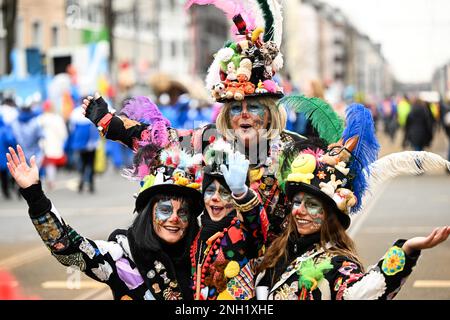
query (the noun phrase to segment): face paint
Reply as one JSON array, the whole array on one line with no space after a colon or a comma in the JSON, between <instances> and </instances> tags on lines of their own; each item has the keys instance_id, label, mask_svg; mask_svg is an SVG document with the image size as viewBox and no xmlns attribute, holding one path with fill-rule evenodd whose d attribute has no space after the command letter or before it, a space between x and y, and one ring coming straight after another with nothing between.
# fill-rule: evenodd
<instances>
[{"instance_id":1,"label":"face paint","mask_svg":"<svg viewBox=\"0 0 450 320\"><path fill-rule=\"evenodd\" d=\"M178 216L181 220L184 223L188 222L190 214L189 211L188 205L184 203L183 204L179 210L178 210L177 214Z\"/></svg>"},{"instance_id":2,"label":"face paint","mask_svg":"<svg viewBox=\"0 0 450 320\"><path fill-rule=\"evenodd\" d=\"M292 213L295 215L301 214L300 209L302 202L304 205L305 210L306 208L307 213L311 215L312 216L316 216L323 213L323 207L319 201L315 198L309 195L305 195L304 193L299 193L301 194L296 195L293 200L293 204Z\"/></svg>"},{"instance_id":3,"label":"face paint","mask_svg":"<svg viewBox=\"0 0 450 320\"><path fill-rule=\"evenodd\" d=\"M215 183L211 183L206 189L204 194L204 198L206 201L211 199L215 194L217 192L217 188ZM219 187L218 194L220 198L224 201L229 202L231 202L231 193L221 185Z\"/></svg>"},{"instance_id":4,"label":"face paint","mask_svg":"<svg viewBox=\"0 0 450 320\"><path fill-rule=\"evenodd\" d=\"M156 217L156 219L158 223L167 221L171 216L173 212L173 209L172 202L169 200L164 201L160 200L156 205L155 211Z\"/></svg>"},{"instance_id":5,"label":"face paint","mask_svg":"<svg viewBox=\"0 0 450 320\"><path fill-rule=\"evenodd\" d=\"M169 200L164 201L160 200L156 205L155 212L156 216L156 220L160 225L160 223L164 223L166 221L172 216L174 209L172 202ZM180 218L182 222L187 222L189 219L189 210L187 204L184 203L179 209L177 213L178 218Z\"/></svg>"},{"instance_id":6,"label":"face paint","mask_svg":"<svg viewBox=\"0 0 450 320\"><path fill-rule=\"evenodd\" d=\"M230 113L232 117L241 115L241 114L243 110L243 109L242 105L238 104L234 105L232 105L230 109Z\"/></svg>"},{"instance_id":7,"label":"face paint","mask_svg":"<svg viewBox=\"0 0 450 320\"><path fill-rule=\"evenodd\" d=\"M265 108L264 106L256 105L250 105L246 108L248 108L248 112L257 116L263 121L265 113Z\"/></svg>"},{"instance_id":8,"label":"face paint","mask_svg":"<svg viewBox=\"0 0 450 320\"><path fill-rule=\"evenodd\" d=\"M234 206L232 200L231 193L226 188L222 186L218 180L214 180L205 190L204 194L204 198L205 208L208 214L213 221L220 221L224 217L234 210Z\"/></svg>"},{"instance_id":9,"label":"face paint","mask_svg":"<svg viewBox=\"0 0 450 320\"><path fill-rule=\"evenodd\" d=\"M317 218L313 219L313 223L319 226L321 226L323 223L323 219L319 217L320 218Z\"/></svg>"},{"instance_id":10,"label":"face paint","mask_svg":"<svg viewBox=\"0 0 450 320\"><path fill-rule=\"evenodd\" d=\"M253 104L251 105L247 105L246 109L248 113L257 116L262 120L263 120L265 113L265 107L260 105ZM243 112L244 108L241 104L234 104L236 105L232 105L230 109L230 113L232 117L236 116L240 116Z\"/></svg>"}]
</instances>

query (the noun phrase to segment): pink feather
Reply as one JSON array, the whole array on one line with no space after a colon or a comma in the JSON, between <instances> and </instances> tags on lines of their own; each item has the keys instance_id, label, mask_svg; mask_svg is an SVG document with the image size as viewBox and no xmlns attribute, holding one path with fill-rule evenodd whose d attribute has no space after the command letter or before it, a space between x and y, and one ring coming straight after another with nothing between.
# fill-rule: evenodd
<instances>
[{"instance_id":1,"label":"pink feather","mask_svg":"<svg viewBox=\"0 0 450 320\"><path fill-rule=\"evenodd\" d=\"M231 20L236 14L241 14L249 29L252 30L256 28L256 20L252 11L252 9L245 6L245 1L229 0L188 0L185 5L185 9L188 10L191 6L195 4L200 5L213 5L225 13L226 17ZM240 40L240 37L237 37L237 28L233 25L231 28L231 33L236 41Z\"/></svg>"},{"instance_id":2,"label":"pink feather","mask_svg":"<svg viewBox=\"0 0 450 320\"><path fill-rule=\"evenodd\" d=\"M161 147L166 147L169 143L169 135L168 131L166 127L166 123L163 121L158 121L152 126L151 135L151 139L152 143Z\"/></svg>"},{"instance_id":3,"label":"pink feather","mask_svg":"<svg viewBox=\"0 0 450 320\"><path fill-rule=\"evenodd\" d=\"M150 171L148 166L144 163L143 163L138 166L137 174L140 179L142 179L149 174Z\"/></svg>"},{"instance_id":4,"label":"pink feather","mask_svg":"<svg viewBox=\"0 0 450 320\"><path fill-rule=\"evenodd\" d=\"M137 96L127 101L120 112L132 120L138 121L145 124L150 125L154 123L159 121L163 121L168 128L171 125L169 120L164 117L156 105L149 98L142 96Z\"/></svg>"}]
</instances>

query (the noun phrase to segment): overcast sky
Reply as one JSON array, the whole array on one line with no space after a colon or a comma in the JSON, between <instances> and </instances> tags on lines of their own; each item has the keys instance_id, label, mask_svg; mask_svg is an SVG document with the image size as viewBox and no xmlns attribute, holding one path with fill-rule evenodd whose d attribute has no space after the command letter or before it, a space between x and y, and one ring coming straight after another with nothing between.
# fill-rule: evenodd
<instances>
[{"instance_id":1,"label":"overcast sky","mask_svg":"<svg viewBox=\"0 0 450 320\"><path fill-rule=\"evenodd\" d=\"M429 81L435 68L440 66L450 61L450 0L321 0L341 9L355 26L374 41L382 44L382 52L390 64L397 79L404 82L416 82Z\"/></svg>"}]
</instances>

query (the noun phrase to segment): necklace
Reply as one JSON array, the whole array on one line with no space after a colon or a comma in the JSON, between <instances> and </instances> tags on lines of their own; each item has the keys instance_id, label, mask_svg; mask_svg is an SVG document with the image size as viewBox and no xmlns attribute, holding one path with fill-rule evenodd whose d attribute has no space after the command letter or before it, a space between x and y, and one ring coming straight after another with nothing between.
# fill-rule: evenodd
<instances>
[{"instance_id":1,"label":"necklace","mask_svg":"<svg viewBox=\"0 0 450 320\"><path fill-rule=\"evenodd\" d=\"M202 253L203 242L200 238L201 229L197 235L191 248L190 253L191 263L193 274L193 284L192 288L195 292L194 300L200 300L201 295L200 294L201 289L205 288L205 279L212 261L214 255L219 248L221 242L223 238L230 228L236 224L238 220L238 217L234 217L229 226L211 236L206 242L206 248ZM196 258L197 252L198 250L198 261ZM198 245L200 239L200 245Z\"/></svg>"}]
</instances>

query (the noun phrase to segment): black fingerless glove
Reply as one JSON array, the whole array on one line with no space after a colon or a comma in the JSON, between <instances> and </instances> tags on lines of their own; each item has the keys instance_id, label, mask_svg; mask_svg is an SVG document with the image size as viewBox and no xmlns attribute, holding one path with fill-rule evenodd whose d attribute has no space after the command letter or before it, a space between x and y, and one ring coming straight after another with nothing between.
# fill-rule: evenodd
<instances>
[{"instance_id":1,"label":"black fingerless glove","mask_svg":"<svg viewBox=\"0 0 450 320\"><path fill-rule=\"evenodd\" d=\"M108 105L102 97L101 97L96 100L89 100L91 101L86 111L86 117L97 126L99 122L105 115L109 113L108 109Z\"/></svg>"}]
</instances>

